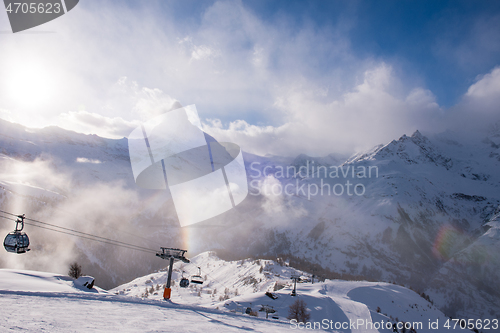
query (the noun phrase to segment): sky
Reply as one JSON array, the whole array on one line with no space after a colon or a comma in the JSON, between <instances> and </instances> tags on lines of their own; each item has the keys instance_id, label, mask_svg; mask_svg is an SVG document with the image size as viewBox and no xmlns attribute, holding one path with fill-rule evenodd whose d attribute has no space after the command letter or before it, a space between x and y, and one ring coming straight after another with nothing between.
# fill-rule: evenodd
<instances>
[{"instance_id":1,"label":"sky","mask_svg":"<svg viewBox=\"0 0 500 333\"><path fill-rule=\"evenodd\" d=\"M261 155L269 154L293 156L303 153L314 156L323 156L332 153L349 154L411 134L417 129L424 132L459 131L485 131L500 118L500 1L296 1L292 0L212 1L105 1L83 0L72 10L58 19L20 33L12 34L6 12L0 9L0 118L32 127L58 126L79 132L113 138L127 137L141 123L172 108L177 101L183 105L195 104L205 131L219 140L237 143L245 151Z\"/></svg>"}]
</instances>

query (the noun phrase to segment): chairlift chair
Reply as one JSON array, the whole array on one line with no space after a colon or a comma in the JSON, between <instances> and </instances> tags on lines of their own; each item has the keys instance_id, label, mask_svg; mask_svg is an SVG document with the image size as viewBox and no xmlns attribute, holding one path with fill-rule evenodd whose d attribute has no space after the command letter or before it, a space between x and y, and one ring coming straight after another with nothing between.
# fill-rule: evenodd
<instances>
[{"instance_id":1,"label":"chairlift chair","mask_svg":"<svg viewBox=\"0 0 500 333\"><path fill-rule=\"evenodd\" d=\"M184 277L184 272L183 270L181 279L179 283L179 284L181 288L187 288L189 285L189 281L188 279Z\"/></svg>"},{"instance_id":2,"label":"chairlift chair","mask_svg":"<svg viewBox=\"0 0 500 333\"><path fill-rule=\"evenodd\" d=\"M191 276L191 283L198 284L203 284L203 279L201 275L201 269L202 268L198 267L198 275L195 275Z\"/></svg>"},{"instance_id":3,"label":"chairlift chair","mask_svg":"<svg viewBox=\"0 0 500 333\"><path fill-rule=\"evenodd\" d=\"M16 226L15 230L7 235L4 240L4 247L8 252L20 254L24 253L30 250L29 248L29 238L27 234L22 231L24 227L24 213L23 215L19 215L16 221Z\"/></svg>"}]
</instances>

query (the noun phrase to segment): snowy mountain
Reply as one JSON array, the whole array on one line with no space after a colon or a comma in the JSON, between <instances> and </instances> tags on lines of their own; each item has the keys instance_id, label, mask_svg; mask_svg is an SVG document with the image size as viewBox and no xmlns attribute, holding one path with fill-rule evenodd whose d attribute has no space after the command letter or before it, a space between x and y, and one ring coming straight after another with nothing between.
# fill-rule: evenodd
<instances>
[{"instance_id":1,"label":"snowy mountain","mask_svg":"<svg viewBox=\"0 0 500 333\"><path fill-rule=\"evenodd\" d=\"M424 135L419 132L346 158L334 154L318 159L303 154L293 158L244 154L251 194L236 209L189 228L180 229L168 191L141 190L135 186L129 162L126 139L112 140L51 128L36 130L1 121L0 126L1 161L0 165L1 207L8 212L25 213L38 219L154 249L164 246L188 249L188 256L214 249L224 259L234 260L249 257L287 257L309 271L314 267L325 278L343 275L361 276L378 281L394 281L430 295L435 304L448 315L460 318L498 318L500 314L498 239L497 224L500 201L500 131L498 126L482 134L444 132ZM75 252L84 268L108 289L162 267L165 263L149 254L71 238L28 228L34 250L21 258L5 253L0 254L0 266L34 269L43 268L64 273ZM2 231L7 232L14 227L3 221ZM49 256L57 260L41 260Z\"/></svg>"},{"instance_id":2,"label":"snowy mountain","mask_svg":"<svg viewBox=\"0 0 500 333\"><path fill-rule=\"evenodd\" d=\"M141 277L107 292L95 287L91 290L77 287L71 278L55 274L31 271L0 269L0 306L4 309L0 327L4 329L61 332L71 330L98 332L113 330L122 332L145 331L169 332L174 331L235 331L279 332L299 328L298 324L287 319L289 307L298 299L304 302L311 319L305 325L318 330L333 332L391 332L394 325L413 327L419 332L434 332L445 328L446 322L451 323L451 332L464 330L453 328L453 322L434 306L414 292L398 285L360 281L328 280L312 284L306 273L270 260L249 259L229 262L222 260L209 251L194 257L190 264L176 263L173 277L176 282L171 302L164 301L161 296L167 273L161 271ZM179 288L178 282L184 271L185 276L198 273L197 266L202 268L202 274L206 278L202 286L194 288ZM297 296L290 296L291 288L290 279L291 275L301 275L303 282L297 285ZM269 289L275 299L265 295ZM436 323L436 327L429 328L429 323Z\"/></svg>"}]
</instances>

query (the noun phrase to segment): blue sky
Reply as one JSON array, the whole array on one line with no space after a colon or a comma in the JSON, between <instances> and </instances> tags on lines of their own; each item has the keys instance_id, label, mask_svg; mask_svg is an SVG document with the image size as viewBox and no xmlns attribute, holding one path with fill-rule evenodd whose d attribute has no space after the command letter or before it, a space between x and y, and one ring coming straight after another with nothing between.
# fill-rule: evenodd
<instances>
[{"instance_id":1,"label":"blue sky","mask_svg":"<svg viewBox=\"0 0 500 333\"><path fill-rule=\"evenodd\" d=\"M417 78L436 95L439 104L446 107L456 104L478 75L489 71L500 62L500 1L327 1L297 1L293 0L269 1L244 1L243 3L268 23L285 18L293 21L297 25L293 28L299 30L305 25L310 25L319 30L328 30L343 22L346 26L345 35L350 41L353 52L361 58L373 57L397 64L398 68L408 76ZM477 34L487 35L488 40L479 40ZM336 66L326 62L318 66ZM469 53L467 56L460 54L460 50Z\"/></svg>"},{"instance_id":2,"label":"blue sky","mask_svg":"<svg viewBox=\"0 0 500 333\"><path fill-rule=\"evenodd\" d=\"M141 122L169 109L176 100L184 105L196 104L206 131L219 139L239 143L245 150L256 153L325 155L332 152L350 153L392 140L416 130L437 132L449 129L460 130L465 124L476 129L498 120L497 97L500 91L500 1L295 1L291 0L215 1L109 1L85 0L63 17L21 34L0 33L0 117L34 127L55 125L81 132L117 138L125 136ZM9 25L5 12L0 12L0 31L8 32Z\"/></svg>"},{"instance_id":3,"label":"blue sky","mask_svg":"<svg viewBox=\"0 0 500 333\"><path fill-rule=\"evenodd\" d=\"M436 95L440 105L449 107L457 103L479 74L488 72L500 62L500 1L494 1L365 1L353 1L255 0L243 1L245 6L264 21L270 24L286 21L288 29L298 33L305 25L319 31L333 30L339 24L345 24L345 35L350 41L353 52L361 58L372 57L393 62L410 77L415 76ZM214 1L192 1L172 2L165 6L164 10L172 11L195 25ZM318 71L334 65L325 60L318 64ZM478 39L478 34L488 38L484 40ZM460 54L460 50L468 55Z\"/></svg>"}]
</instances>

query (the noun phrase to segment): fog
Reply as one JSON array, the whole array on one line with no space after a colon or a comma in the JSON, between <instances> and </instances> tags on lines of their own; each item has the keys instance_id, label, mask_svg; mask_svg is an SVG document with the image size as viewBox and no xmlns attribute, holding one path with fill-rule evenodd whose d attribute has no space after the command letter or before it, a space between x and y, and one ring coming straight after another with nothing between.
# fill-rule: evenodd
<instances>
[{"instance_id":1,"label":"fog","mask_svg":"<svg viewBox=\"0 0 500 333\"><path fill-rule=\"evenodd\" d=\"M141 213L143 203L134 189L128 189L123 181L82 183L77 175L63 171L65 167L60 165L56 171L52 160L18 161L4 159L1 168L0 178L3 182L1 200L1 209L16 214L26 214L27 218L37 220L66 228L158 251L160 245L147 227L147 220ZM20 255L0 251L0 267L46 271L67 274L69 264L76 260L82 265L84 273L96 276L100 286L110 287L117 283L134 277L138 274L162 267L164 263L154 257L154 253L148 253L73 236L37 227L37 225L47 228L60 229L27 220L24 230L29 236L31 243L31 252ZM15 228L14 218L2 213L11 219L2 219L1 232L4 236Z\"/></svg>"}]
</instances>

